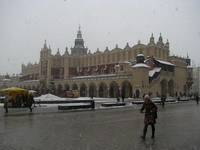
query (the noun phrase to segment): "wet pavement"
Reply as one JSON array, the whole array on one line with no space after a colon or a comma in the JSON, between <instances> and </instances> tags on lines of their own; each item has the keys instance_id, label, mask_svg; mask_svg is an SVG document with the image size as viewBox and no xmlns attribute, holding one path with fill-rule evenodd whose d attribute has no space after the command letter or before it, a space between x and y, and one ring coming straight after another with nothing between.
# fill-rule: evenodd
<instances>
[{"instance_id":1,"label":"wet pavement","mask_svg":"<svg viewBox=\"0 0 200 150\"><path fill-rule=\"evenodd\" d=\"M36 107L31 114L28 108L15 108L9 109L9 113L5 115L3 107L0 107L0 149L15 150L23 149L24 150L200 150L200 105L197 105L194 100L187 102L183 102L171 104L167 104L164 108L158 104L158 119L156 125L156 135L155 139L151 140L151 130L149 126L148 130L146 140L140 139L143 127L143 120L144 114L139 113L140 105L134 105L126 107L107 109L99 109L92 111L84 111L80 110L70 111L60 111L55 107Z\"/></svg>"}]
</instances>

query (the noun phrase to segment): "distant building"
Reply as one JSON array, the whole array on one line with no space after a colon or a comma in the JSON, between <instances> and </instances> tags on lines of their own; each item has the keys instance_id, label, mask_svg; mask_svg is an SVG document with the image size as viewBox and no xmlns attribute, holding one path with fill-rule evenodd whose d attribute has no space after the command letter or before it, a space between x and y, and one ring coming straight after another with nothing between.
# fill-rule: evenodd
<instances>
[{"instance_id":1,"label":"distant building","mask_svg":"<svg viewBox=\"0 0 200 150\"><path fill-rule=\"evenodd\" d=\"M141 97L145 94L149 94L153 97L159 96L162 94L173 97L181 95L181 96L190 94L193 82L193 73L189 58L183 58L169 55L169 42L164 43L161 34L157 42L155 42L153 33L147 45L141 44L140 41L132 47L127 43L123 50L116 45L115 49L109 50L107 46L104 51L97 50L93 54L85 47L80 27L73 47L70 54L67 47L63 55L60 54L59 49L55 55L52 55L50 46L47 47L46 39L43 47L40 52L40 58L39 63L24 65L23 63L22 68L21 77L19 78L19 82L13 82L8 86L16 86L28 89L38 90L41 93L51 92L61 96L65 96L67 90L78 90L80 95L80 96L109 97L116 97L123 94L126 97Z\"/></svg>"}]
</instances>

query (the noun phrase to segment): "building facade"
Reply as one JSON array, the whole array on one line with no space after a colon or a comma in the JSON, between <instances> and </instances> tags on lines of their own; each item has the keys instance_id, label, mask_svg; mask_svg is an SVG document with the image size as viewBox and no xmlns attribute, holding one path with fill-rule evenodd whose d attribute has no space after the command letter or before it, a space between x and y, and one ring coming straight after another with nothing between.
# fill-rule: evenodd
<instances>
[{"instance_id":1,"label":"building facade","mask_svg":"<svg viewBox=\"0 0 200 150\"><path fill-rule=\"evenodd\" d=\"M9 82L7 86L15 86L38 91L40 94L50 92L63 97L66 95L66 91L73 90L78 90L80 95L84 97L90 96L97 97L115 97L123 95L126 97L142 97L144 94L148 94L152 97L156 97L161 95L172 96L172 97L186 95L190 94L193 81L192 67L190 67L190 58L183 58L176 56L170 56L169 42L164 43L161 35L156 43L152 34L147 45L142 44L139 42L131 48L127 42L125 47L122 49L117 46L110 51L107 46L104 51L97 50L93 54L85 47L80 27L77 34L74 45L71 49L71 53L70 54L67 47L63 55L60 54L59 49L55 55L52 55L50 46L47 47L46 39L43 47L40 52L40 56L39 63L25 65L23 64L20 78L14 82Z\"/></svg>"}]
</instances>

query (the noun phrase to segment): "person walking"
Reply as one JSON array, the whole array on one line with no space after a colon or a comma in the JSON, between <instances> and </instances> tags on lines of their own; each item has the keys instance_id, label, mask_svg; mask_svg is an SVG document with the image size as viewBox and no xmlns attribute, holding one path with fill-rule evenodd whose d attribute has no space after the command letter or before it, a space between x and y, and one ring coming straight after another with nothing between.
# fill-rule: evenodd
<instances>
[{"instance_id":1,"label":"person walking","mask_svg":"<svg viewBox=\"0 0 200 150\"><path fill-rule=\"evenodd\" d=\"M125 98L125 91L123 89L121 94L122 102L124 102Z\"/></svg>"},{"instance_id":2,"label":"person walking","mask_svg":"<svg viewBox=\"0 0 200 150\"><path fill-rule=\"evenodd\" d=\"M199 103L199 98L198 93L195 98L197 103L198 105Z\"/></svg>"},{"instance_id":3,"label":"person walking","mask_svg":"<svg viewBox=\"0 0 200 150\"><path fill-rule=\"evenodd\" d=\"M140 111L142 114L144 110L145 111L144 122L143 135L141 137L142 139L146 139L145 138L147 131L148 125L151 125L152 133L152 134L151 138L154 139L155 135L155 128L154 124L156 123L157 115L157 106L153 103L148 95L145 95L144 100L144 102L142 108L141 107Z\"/></svg>"},{"instance_id":4,"label":"person walking","mask_svg":"<svg viewBox=\"0 0 200 150\"><path fill-rule=\"evenodd\" d=\"M29 108L31 113L32 111L33 106L34 102L34 99L31 93L29 96Z\"/></svg>"},{"instance_id":5,"label":"person walking","mask_svg":"<svg viewBox=\"0 0 200 150\"><path fill-rule=\"evenodd\" d=\"M8 96L5 96L4 103L4 109L6 110L5 113L8 113Z\"/></svg>"},{"instance_id":6,"label":"person walking","mask_svg":"<svg viewBox=\"0 0 200 150\"><path fill-rule=\"evenodd\" d=\"M166 97L163 93L161 97L161 101L163 108L165 105Z\"/></svg>"}]
</instances>

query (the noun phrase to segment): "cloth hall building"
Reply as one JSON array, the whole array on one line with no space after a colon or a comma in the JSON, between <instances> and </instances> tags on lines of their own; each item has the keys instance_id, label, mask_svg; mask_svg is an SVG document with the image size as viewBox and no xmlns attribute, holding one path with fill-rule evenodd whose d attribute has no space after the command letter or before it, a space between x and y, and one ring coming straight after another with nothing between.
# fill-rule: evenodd
<instances>
[{"instance_id":1,"label":"cloth hall building","mask_svg":"<svg viewBox=\"0 0 200 150\"><path fill-rule=\"evenodd\" d=\"M117 46L111 50L107 48L103 51L98 50L92 54L84 45L84 41L82 37L82 33L79 26L79 28L76 39L70 53L67 48L62 56L58 50L56 54L52 56L50 45L48 48L46 40L43 47L40 52L39 64L34 64L22 65L22 70L21 75L18 81L9 83L10 86L15 86L35 90L42 94L43 93L51 92L64 97L67 91L72 90L77 90L80 96L85 97L91 96L96 97L116 97L120 96L131 97L141 97L145 94L149 94L153 97L164 95L173 97L181 95L186 95L190 94L191 87L193 82L192 67L190 67L190 59L176 56L170 56L169 42L164 43L161 34L156 42L152 34L149 41L146 45L140 43L140 41L132 47L127 43L125 47L122 49Z\"/></svg>"}]
</instances>

